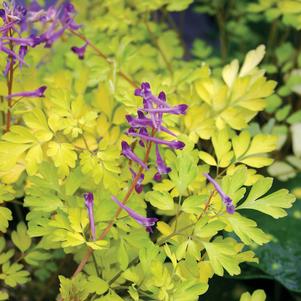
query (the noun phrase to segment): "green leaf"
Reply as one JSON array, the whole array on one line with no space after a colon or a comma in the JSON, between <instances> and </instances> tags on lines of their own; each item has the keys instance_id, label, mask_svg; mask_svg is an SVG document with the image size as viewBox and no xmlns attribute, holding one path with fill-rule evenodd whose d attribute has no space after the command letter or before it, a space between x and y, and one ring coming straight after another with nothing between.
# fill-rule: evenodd
<instances>
[{"instance_id":1,"label":"green leaf","mask_svg":"<svg viewBox=\"0 0 301 301\"><path fill-rule=\"evenodd\" d=\"M170 0L168 1L167 10L170 11L181 11L187 9L189 6L193 1L194 0L180 0L182 1L174 0Z\"/></svg>"},{"instance_id":2,"label":"green leaf","mask_svg":"<svg viewBox=\"0 0 301 301\"><path fill-rule=\"evenodd\" d=\"M3 207L0 207L0 231L4 233L5 233L8 227L8 222L13 219L11 211L7 208Z\"/></svg>"},{"instance_id":3,"label":"green leaf","mask_svg":"<svg viewBox=\"0 0 301 301\"><path fill-rule=\"evenodd\" d=\"M59 168L59 172L60 176L65 176L69 174L69 168L74 168L77 157L77 155L72 144L66 143L58 143L53 141L48 144L48 146L47 155L53 159L55 166Z\"/></svg>"},{"instance_id":4,"label":"green leaf","mask_svg":"<svg viewBox=\"0 0 301 301\"><path fill-rule=\"evenodd\" d=\"M119 245L118 252L118 260L120 264L121 269L124 271L128 267L129 261L128 253L125 247L125 244L123 240L121 240Z\"/></svg>"},{"instance_id":5,"label":"green leaf","mask_svg":"<svg viewBox=\"0 0 301 301\"><path fill-rule=\"evenodd\" d=\"M241 241L247 245L251 245L254 242L259 245L261 245L267 243L270 239L270 237L260 229L257 226L256 222L243 216L242 216L237 212L232 215L227 216L226 219L228 220L232 227L234 231L238 236L241 240Z\"/></svg>"},{"instance_id":6,"label":"green leaf","mask_svg":"<svg viewBox=\"0 0 301 301\"><path fill-rule=\"evenodd\" d=\"M252 209L257 210L269 215L273 216L274 218L278 218L283 217L287 215L286 211L284 209L290 208L295 200L295 197L291 194L289 194L288 190L284 189L279 190L262 198L258 198L265 194L270 188L272 184L272 178L262 178L257 181L253 186L247 198L244 203L240 205L237 209Z\"/></svg>"},{"instance_id":7,"label":"green leaf","mask_svg":"<svg viewBox=\"0 0 301 301\"><path fill-rule=\"evenodd\" d=\"M67 196L69 196L73 195L80 186L83 180L83 175L81 172L81 168L79 167L75 168L77 169L72 170L66 180L65 185L65 192Z\"/></svg>"},{"instance_id":8,"label":"green leaf","mask_svg":"<svg viewBox=\"0 0 301 301\"><path fill-rule=\"evenodd\" d=\"M24 265L16 263L11 264L7 262L2 265L2 272L0 275L0 279L4 280L5 284L11 287L15 287L19 284L23 284L29 281L29 272L22 270Z\"/></svg>"},{"instance_id":9,"label":"green leaf","mask_svg":"<svg viewBox=\"0 0 301 301\"><path fill-rule=\"evenodd\" d=\"M249 213L250 217L256 220L261 227L271 234L273 238L270 243L259 247L254 250L259 259L259 263L258 268L265 272L267 275L271 276L278 281L288 289L295 292L301 293L301 247L300 243L301 239L300 225L301 217L301 201L299 197L293 207L288 210L288 215L286 218L277 220L277 223L274 222L273 218L267 215L263 215L254 211ZM301 178L301 173L295 178L285 183L288 190L299 189ZM283 187L283 182L276 183L277 187Z\"/></svg>"},{"instance_id":10,"label":"green leaf","mask_svg":"<svg viewBox=\"0 0 301 301\"><path fill-rule=\"evenodd\" d=\"M0 299L1 301L8 300L9 296L7 292L3 291L0 291Z\"/></svg>"},{"instance_id":11,"label":"green leaf","mask_svg":"<svg viewBox=\"0 0 301 301\"><path fill-rule=\"evenodd\" d=\"M27 233L27 229L26 225L22 222L20 222L17 226L17 231L13 231L11 235L11 237L12 241L19 250L24 253L30 246L31 244L31 239Z\"/></svg>"},{"instance_id":12,"label":"green leaf","mask_svg":"<svg viewBox=\"0 0 301 301\"><path fill-rule=\"evenodd\" d=\"M172 180L176 187L180 195L184 195L190 183L194 180L197 175L197 158L190 152L182 152L177 155L177 158L175 164L175 168L172 168L172 170L169 175L171 180Z\"/></svg>"},{"instance_id":13,"label":"green leaf","mask_svg":"<svg viewBox=\"0 0 301 301\"><path fill-rule=\"evenodd\" d=\"M161 210L173 210L174 208L174 202L172 198L169 193L164 193L156 191L150 191L145 194L145 199L152 204L152 206Z\"/></svg>"},{"instance_id":14,"label":"green leaf","mask_svg":"<svg viewBox=\"0 0 301 301\"><path fill-rule=\"evenodd\" d=\"M204 247L205 247L209 257L210 263L215 273L220 276L223 276L224 272L224 268L230 275L236 275L240 274L241 269L240 271L239 262L236 257L236 253L235 249L233 245L236 242L230 238L223 239L222 237L217 237L214 241L210 242L203 242Z\"/></svg>"},{"instance_id":15,"label":"green leaf","mask_svg":"<svg viewBox=\"0 0 301 301\"><path fill-rule=\"evenodd\" d=\"M109 286L107 282L100 278L96 276L89 276L88 278L87 289L89 292L90 293L96 293L97 295L101 295L105 293L109 288Z\"/></svg>"},{"instance_id":16,"label":"green leaf","mask_svg":"<svg viewBox=\"0 0 301 301\"><path fill-rule=\"evenodd\" d=\"M194 195L187 197L184 201L181 207L181 210L187 213L200 214L202 211L202 206L207 199L208 199L208 195Z\"/></svg>"},{"instance_id":17,"label":"green leaf","mask_svg":"<svg viewBox=\"0 0 301 301\"><path fill-rule=\"evenodd\" d=\"M72 300L84 301L86 300L89 294L89 290L87 288L87 281L82 274L78 274L77 276L71 279L65 278L65 277L61 275L59 276L60 284L60 292L61 296L64 300L65 301L74 301Z\"/></svg>"}]
</instances>

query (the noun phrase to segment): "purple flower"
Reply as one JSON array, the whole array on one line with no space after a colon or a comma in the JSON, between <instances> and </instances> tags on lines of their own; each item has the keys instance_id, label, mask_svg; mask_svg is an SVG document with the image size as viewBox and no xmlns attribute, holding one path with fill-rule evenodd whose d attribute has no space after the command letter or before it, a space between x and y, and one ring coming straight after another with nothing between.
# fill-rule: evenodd
<instances>
[{"instance_id":1,"label":"purple flower","mask_svg":"<svg viewBox=\"0 0 301 301\"><path fill-rule=\"evenodd\" d=\"M141 173L138 180L137 181L136 185L135 186L135 191L139 194L143 191L143 187L142 183L144 179L144 175L145 174ZM129 168L132 175L133 180L135 179L137 174L136 174L132 168Z\"/></svg>"},{"instance_id":2,"label":"purple flower","mask_svg":"<svg viewBox=\"0 0 301 301\"><path fill-rule=\"evenodd\" d=\"M129 159L137 163L142 167L145 169L148 169L147 165L138 157L136 155L132 150L130 146L129 146L127 142L123 141L121 142L122 148L122 154Z\"/></svg>"},{"instance_id":3,"label":"purple flower","mask_svg":"<svg viewBox=\"0 0 301 301\"><path fill-rule=\"evenodd\" d=\"M128 207L122 203L114 196L112 196L112 200L119 206L126 211L127 211L128 214L140 224L144 226L148 232L152 233L153 232L152 228L158 220L157 218L150 218L144 217L137 213L133 210Z\"/></svg>"},{"instance_id":4,"label":"purple flower","mask_svg":"<svg viewBox=\"0 0 301 301\"><path fill-rule=\"evenodd\" d=\"M183 149L185 145L183 142L175 140L171 141L167 141L154 137L137 133L132 132L128 132L128 135L135 137L138 137L147 141L151 141L157 144L161 144L166 145L171 148L174 149Z\"/></svg>"},{"instance_id":5,"label":"purple flower","mask_svg":"<svg viewBox=\"0 0 301 301\"><path fill-rule=\"evenodd\" d=\"M147 108L143 109L145 112L152 113L169 113L177 115L183 114L182 115L186 114L186 111L188 107L186 104L181 104L176 106L168 108L154 108L156 109L150 108L152 109Z\"/></svg>"},{"instance_id":6,"label":"purple flower","mask_svg":"<svg viewBox=\"0 0 301 301\"><path fill-rule=\"evenodd\" d=\"M159 147L157 143L156 145L156 164L158 172L154 175L154 180L159 181L161 181L161 176L165 174L168 174L171 170L171 168L167 166L166 165L160 154L159 149Z\"/></svg>"},{"instance_id":7,"label":"purple flower","mask_svg":"<svg viewBox=\"0 0 301 301\"><path fill-rule=\"evenodd\" d=\"M74 46L71 48L72 52L75 52L73 53L77 54L78 58L82 60L84 59L85 52L88 45L87 41L82 47L78 47Z\"/></svg>"},{"instance_id":8,"label":"purple flower","mask_svg":"<svg viewBox=\"0 0 301 301\"><path fill-rule=\"evenodd\" d=\"M19 55L21 59L22 57L22 61L26 55L28 50L28 46L21 45L19 49ZM23 65L23 64L20 62L19 65L21 69Z\"/></svg>"},{"instance_id":9,"label":"purple flower","mask_svg":"<svg viewBox=\"0 0 301 301\"><path fill-rule=\"evenodd\" d=\"M152 127L153 124L151 119L147 118L142 112L138 110L138 118L136 118L130 115L126 115L126 118L131 127L135 128L144 127ZM173 136L177 136L174 133L165 127L163 126L161 126L161 131L162 131L169 134ZM143 117L139 117L142 115L139 113L142 113Z\"/></svg>"},{"instance_id":10,"label":"purple flower","mask_svg":"<svg viewBox=\"0 0 301 301\"><path fill-rule=\"evenodd\" d=\"M15 97L45 97L44 94L44 93L47 88L47 86L42 86L37 89L33 91L22 92L16 93L7 96L10 98Z\"/></svg>"},{"instance_id":11,"label":"purple flower","mask_svg":"<svg viewBox=\"0 0 301 301\"><path fill-rule=\"evenodd\" d=\"M20 63L28 65L24 62L24 61L21 56L15 53L15 52L8 48L4 46L4 45L1 40L0 43L0 51L4 52L6 54L11 58L19 60Z\"/></svg>"},{"instance_id":12,"label":"purple flower","mask_svg":"<svg viewBox=\"0 0 301 301\"><path fill-rule=\"evenodd\" d=\"M89 220L90 224L90 228L91 234L93 240L96 240L95 228L94 215L93 213L94 199L93 193L89 192L84 194L85 202L86 207L88 211Z\"/></svg>"},{"instance_id":13,"label":"purple flower","mask_svg":"<svg viewBox=\"0 0 301 301\"><path fill-rule=\"evenodd\" d=\"M215 188L217 192L218 192L222 199L224 204L225 204L227 212L230 214L232 214L235 212L235 208L233 204L232 199L227 195L224 192L220 186L209 174L205 173L204 174L204 175L207 179Z\"/></svg>"}]
</instances>

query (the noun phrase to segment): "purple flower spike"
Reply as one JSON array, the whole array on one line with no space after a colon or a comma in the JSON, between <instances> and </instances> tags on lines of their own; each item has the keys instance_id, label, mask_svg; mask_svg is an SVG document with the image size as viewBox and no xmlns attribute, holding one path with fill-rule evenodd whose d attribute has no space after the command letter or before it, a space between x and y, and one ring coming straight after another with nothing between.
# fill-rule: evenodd
<instances>
[{"instance_id":1,"label":"purple flower spike","mask_svg":"<svg viewBox=\"0 0 301 301\"><path fill-rule=\"evenodd\" d=\"M148 169L147 165L139 158L136 155L132 150L126 141L122 141L121 146L122 144L122 154L129 159L137 163L145 169Z\"/></svg>"},{"instance_id":2,"label":"purple flower spike","mask_svg":"<svg viewBox=\"0 0 301 301\"><path fill-rule=\"evenodd\" d=\"M88 45L87 41L82 47L78 47L74 46L71 48L72 52L73 52L77 55L80 60L83 60L84 58L85 52Z\"/></svg>"},{"instance_id":3,"label":"purple flower spike","mask_svg":"<svg viewBox=\"0 0 301 301\"><path fill-rule=\"evenodd\" d=\"M45 97L44 93L47 88L47 86L42 86L37 89L33 91L22 92L16 93L7 96L11 98L14 97L37 97L42 98L40 97Z\"/></svg>"},{"instance_id":4,"label":"purple flower spike","mask_svg":"<svg viewBox=\"0 0 301 301\"><path fill-rule=\"evenodd\" d=\"M93 193L89 192L84 194L86 209L87 207L89 217L90 227L91 235L93 240L96 240L95 228L94 217L93 211L94 199Z\"/></svg>"},{"instance_id":5,"label":"purple flower spike","mask_svg":"<svg viewBox=\"0 0 301 301\"><path fill-rule=\"evenodd\" d=\"M126 211L127 211L128 214L140 224L144 226L146 229L146 231L151 233L153 232L152 228L158 220L157 218L150 218L144 217L137 213L133 210L128 207L122 203L114 196L112 196L112 200L120 207Z\"/></svg>"},{"instance_id":6,"label":"purple flower spike","mask_svg":"<svg viewBox=\"0 0 301 301\"><path fill-rule=\"evenodd\" d=\"M144 179L144 175L142 172L135 186L135 191L139 194L143 191L143 187L142 183ZM130 173L131 171L133 179L135 178L137 174L136 174L132 168L130 168Z\"/></svg>"},{"instance_id":7,"label":"purple flower spike","mask_svg":"<svg viewBox=\"0 0 301 301\"><path fill-rule=\"evenodd\" d=\"M224 204L225 204L227 212L230 214L232 214L235 212L235 208L233 204L232 199L227 195L224 192L220 186L209 174L205 173L204 174L204 175L207 179L215 188L217 192L218 192L222 199Z\"/></svg>"},{"instance_id":8,"label":"purple flower spike","mask_svg":"<svg viewBox=\"0 0 301 301\"><path fill-rule=\"evenodd\" d=\"M159 149L159 147L157 143L156 146L156 160L157 168L158 172L154 175L154 180L157 181L161 181L161 175L166 174L168 174L171 170L171 168L167 166L166 165L160 154Z\"/></svg>"},{"instance_id":9,"label":"purple flower spike","mask_svg":"<svg viewBox=\"0 0 301 301\"><path fill-rule=\"evenodd\" d=\"M138 137L147 141L151 141L157 144L161 144L166 145L171 148L174 149L183 149L185 145L183 142L175 140L173 141L166 141L155 137L144 135L137 133L132 132L128 132L128 135L135 137Z\"/></svg>"}]
</instances>

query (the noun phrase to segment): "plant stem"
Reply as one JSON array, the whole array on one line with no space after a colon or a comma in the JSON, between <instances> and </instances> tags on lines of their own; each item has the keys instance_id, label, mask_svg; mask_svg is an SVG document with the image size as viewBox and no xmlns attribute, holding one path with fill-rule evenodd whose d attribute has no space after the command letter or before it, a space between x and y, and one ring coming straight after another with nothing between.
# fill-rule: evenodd
<instances>
[{"instance_id":1,"label":"plant stem","mask_svg":"<svg viewBox=\"0 0 301 301\"><path fill-rule=\"evenodd\" d=\"M166 65L169 72L172 78L173 76L173 69L171 64L167 58L167 57L160 46L156 37L153 32L152 32L146 17L145 18L144 22L148 32L150 36L150 38L155 46L158 50L161 55L162 58Z\"/></svg>"},{"instance_id":2,"label":"plant stem","mask_svg":"<svg viewBox=\"0 0 301 301\"><path fill-rule=\"evenodd\" d=\"M93 49L96 54L105 60L108 64L112 65L113 63L113 61L107 56L94 44L82 34L77 32L70 29L69 30L72 34L76 36L85 42ZM119 75L123 78L130 84L135 88L136 88L140 87L122 71L118 71L118 75Z\"/></svg>"},{"instance_id":3,"label":"plant stem","mask_svg":"<svg viewBox=\"0 0 301 301\"><path fill-rule=\"evenodd\" d=\"M11 95L12 93L13 84L14 72L13 62L13 58L11 55L10 60L10 66L8 74L7 83L7 87L8 95ZM12 101L12 97L10 96L8 96L8 108L6 116L6 130L4 131L8 132L10 130L11 122L11 113ZM10 48L13 52L13 45L11 40L10 43ZM10 36L12 36L11 30L10 32Z\"/></svg>"},{"instance_id":4,"label":"plant stem","mask_svg":"<svg viewBox=\"0 0 301 301\"><path fill-rule=\"evenodd\" d=\"M122 202L124 204L128 201L131 195L134 190L137 183L144 169L145 168L141 167L140 168L135 177L127 193L123 199ZM115 213L113 218L108 224L99 237L98 240L103 240L109 232L118 216L119 216L122 210L119 206ZM89 248L86 253L82 260L75 271L72 276L72 278L74 277L82 271L85 265L86 264L93 253L93 249ZM152 145L152 142L148 142L147 148L143 162L146 163L148 161ZM153 137L156 131L153 127L152 134Z\"/></svg>"},{"instance_id":5,"label":"plant stem","mask_svg":"<svg viewBox=\"0 0 301 301\"><path fill-rule=\"evenodd\" d=\"M219 11L216 17L219 29L219 36L221 52L222 61L225 62L227 57L227 44L225 26L225 22L224 18L223 11Z\"/></svg>"}]
</instances>

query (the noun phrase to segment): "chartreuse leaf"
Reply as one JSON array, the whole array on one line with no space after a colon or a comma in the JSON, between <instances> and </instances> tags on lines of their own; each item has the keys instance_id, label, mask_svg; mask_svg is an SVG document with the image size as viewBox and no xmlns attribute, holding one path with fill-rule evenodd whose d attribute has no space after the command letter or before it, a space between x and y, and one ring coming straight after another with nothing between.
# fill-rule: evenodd
<instances>
[{"instance_id":1,"label":"chartreuse leaf","mask_svg":"<svg viewBox=\"0 0 301 301\"><path fill-rule=\"evenodd\" d=\"M0 204L4 202L10 201L14 199L14 196L16 192L12 186L10 185L6 185L1 183L0 186Z\"/></svg>"},{"instance_id":2,"label":"chartreuse leaf","mask_svg":"<svg viewBox=\"0 0 301 301\"><path fill-rule=\"evenodd\" d=\"M231 150L231 144L229 140L228 130L222 130L217 133L212 137L212 141L217 159L217 165L220 167L227 167L230 163L233 156L233 152Z\"/></svg>"},{"instance_id":3,"label":"chartreuse leaf","mask_svg":"<svg viewBox=\"0 0 301 301\"><path fill-rule=\"evenodd\" d=\"M19 284L23 284L27 282L29 280L28 275L29 277L29 272L23 270L23 265L21 264L15 263L11 264L7 262L2 265L2 271L0 274L0 279L4 281L6 285L7 285L11 287L15 287Z\"/></svg>"},{"instance_id":4,"label":"chartreuse leaf","mask_svg":"<svg viewBox=\"0 0 301 301\"><path fill-rule=\"evenodd\" d=\"M237 253L234 247L236 243L235 239L229 238L224 239L220 236L210 242L202 242L208 254L209 260L214 272L219 276L223 276L224 272L224 268L230 275L236 275L240 274L239 261L237 257Z\"/></svg>"},{"instance_id":5,"label":"chartreuse leaf","mask_svg":"<svg viewBox=\"0 0 301 301\"><path fill-rule=\"evenodd\" d=\"M188 301L195 300L199 297L198 296L203 294L207 291L208 287L208 284L197 282L199 281L191 280L185 280L187 281L182 281L176 285L176 287L173 293L173 300L176 301Z\"/></svg>"},{"instance_id":6,"label":"chartreuse leaf","mask_svg":"<svg viewBox=\"0 0 301 301\"><path fill-rule=\"evenodd\" d=\"M262 290L255 290L252 294L252 295L248 292L243 293L240 298L240 301L265 301L266 299L266 295L264 291Z\"/></svg>"},{"instance_id":7,"label":"chartreuse leaf","mask_svg":"<svg viewBox=\"0 0 301 301\"><path fill-rule=\"evenodd\" d=\"M78 274L77 276L71 279L65 278L65 277L61 275L59 276L60 284L60 293L62 298L66 301L70 301L75 300L82 301L86 300L89 295L88 282L82 274Z\"/></svg>"},{"instance_id":8,"label":"chartreuse leaf","mask_svg":"<svg viewBox=\"0 0 301 301\"><path fill-rule=\"evenodd\" d=\"M172 170L169 174L170 179L171 179L180 195L184 195L189 185L194 180L197 175L197 162L196 153L194 152L182 152L177 155L176 161L174 164L174 168L172 168Z\"/></svg>"},{"instance_id":9,"label":"chartreuse leaf","mask_svg":"<svg viewBox=\"0 0 301 301\"><path fill-rule=\"evenodd\" d=\"M9 296L7 292L3 291L0 291L0 299L1 301L4 300L8 300Z\"/></svg>"},{"instance_id":10,"label":"chartreuse leaf","mask_svg":"<svg viewBox=\"0 0 301 301\"><path fill-rule=\"evenodd\" d=\"M180 2L179 2L176 0L170 0L169 2L168 0L167 10L170 11L181 11L187 9L189 6L193 1L194 0L184 0Z\"/></svg>"},{"instance_id":11,"label":"chartreuse leaf","mask_svg":"<svg viewBox=\"0 0 301 301\"><path fill-rule=\"evenodd\" d=\"M75 163L77 158L77 155L72 144L66 143L58 143L53 141L48 144L48 146L47 155L52 158L53 161L55 166L58 167L59 174L62 178L63 177L69 174L69 169L75 167Z\"/></svg>"},{"instance_id":12,"label":"chartreuse leaf","mask_svg":"<svg viewBox=\"0 0 301 301\"><path fill-rule=\"evenodd\" d=\"M38 169L38 165L42 162L44 155L42 149L42 145L50 140L53 135L48 126L45 115L40 109L35 109L24 114L24 121L27 127L23 126L12 126L9 132L2 136L2 141L0 144L0 160L1 158L0 171L10 171L12 172L18 161L25 160L25 165L27 172L31 175L35 174ZM10 158L10 160L5 159L5 164L3 161L5 156ZM25 158L22 157L25 153ZM17 179L18 177L20 174L17 175Z\"/></svg>"},{"instance_id":13,"label":"chartreuse leaf","mask_svg":"<svg viewBox=\"0 0 301 301\"><path fill-rule=\"evenodd\" d=\"M89 293L96 293L97 295L101 295L105 293L109 288L109 286L107 282L100 278L96 276L89 276L88 279L87 286L86 286Z\"/></svg>"},{"instance_id":14,"label":"chartreuse leaf","mask_svg":"<svg viewBox=\"0 0 301 301\"><path fill-rule=\"evenodd\" d=\"M145 194L145 199L152 204L152 206L161 210L173 210L174 208L174 202L172 198L169 193L164 193L156 191L150 191Z\"/></svg>"},{"instance_id":15,"label":"chartreuse leaf","mask_svg":"<svg viewBox=\"0 0 301 301\"><path fill-rule=\"evenodd\" d=\"M8 208L4 207L0 207L0 231L4 233L5 233L8 227L8 222L13 219L11 211Z\"/></svg>"},{"instance_id":16,"label":"chartreuse leaf","mask_svg":"<svg viewBox=\"0 0 301 301\"><path fill-rule=\"evenodd\" d=\"M204 203L208 198L208 195L194 195L190 196L184 200L182 206L181 205L181 210L187 213L191 213L198 214L202 211L202 207Z\"/></svg>"},{"instance_id":17,"label":"chartreuse leaf","mask_svg":"<svg viewBox=\"0 0 301 301\"><path fill-rule=\"evenodd\" d=\"M257 49L251 51L247 54L240 72L238 73L239 66L237 60L235 60L224 68L222 72L222 80L215 78L209 74L195 83L196 91L202 101L208 105L204 111L207 118L208 114L211 118L211 129L207 129L208 124L203 126L204 134L199 133L198 129L192 126L193 122L187 118L187 127L196 130L192 137L196 143L196 136L198 135L203 138L207 139L218 130L222 130L228 126L233 129L240 130L246 128L248 123L257 113L265 108L266 104L266 98L272 94L276 84L274 81L267 81L262 71L256 68L263 58L265 51L264 45L260 45ZM216 131L212 131L214 125Z\"/></svg>"},{"instance_id":18,"label":"chartreuse leaf","mask_svg":"<svg viewBox=\"0 0 301 301\"><path fill-rule=\"evenodd\" d=\"M258 168L270 165L273 161L272 159L267 157L266 153L270 152L276 149L277 137L272 135L258 134L251 140L250 134L246 130L238 136L234 136L232 139L233 148L235 156L236 163L240 162L250 166Z\"/></svg>"},{"instance_id":19,"label":"chartreuse leaf","mask_svg":"<svg viewBox=\"0 0 301 301\"><path fill-rule=\"evenodd\" d=\"M251 50L246 56L243 64L240 71L239 76L242 77L249 74L250 72L254 70L254 69L262 60L265 54L265 46L263 45L259 45L255 50Z\"/></svg>"},{"instance_id":20,"label":"chartreuse leaf","mask_svg":"<svg viewBox=\"0 0 301 301\"><path fill-rule=\"evenodd\" d=\"M95 184L99 184L102 181L105 187L115 193L117 188L118 191L118 183L116 177L117 174L120 173L119 161L120 157L120 152L118 148L109 146L102 150L98 151L95 155L87 151L82 152L80 155L80 160L81 170L84 175L89 174L92 178Z\"/></svg>"},{"instance_id":21,"label":"chartreuse leaf","mask_svg":"<svg viewBox=\"0 0 301 301\"><path fill-rule=\"evenodd\" d=\"M250 219L243 216L236 212L237 213L235 213L224 218L229 222L233 230L238 236L241 240L241 241L247 245L250 245L254 242L259 245L261 245L266 243L270 240L270 236L265 233L260 229L257 226L256 222Z\"/></svg>"},{"instance_id":22,"label":"chartreuse leaf","mask_svg":"<svg viewBox=\"0 0 301 301\"><path fill-rule=\"evenodd\" d=\"M270 215L275 218L285 217L288 213L283 209L287 209L291 207L296 198L285 189L281 189L268 195L264 197L261 197L271 188L273 180L272 178L262 178L257 181L253 186L247 198L241 205L236 208L239 209L252 209L257 210L266 214Z\"/></svg>"},{"instance_id":23,"label":"chartreuse leaf","mask_svg":"<svg viewBox=\"0 0 301 301\"><path fill-rule=\"evenodd\" d=\"M225 228L226 224L221 221L217 220L211 221L206 218L202 218L196 225L194 229L194 234L199 237L202 238L208 238L212 237L218 233L218 231L219 231Z\"/></svg>"},{"instance_id":24,"label":"chartreuse leaf","mask_svg":"<svg viewBox=\"0 0 301 301\"><path fill-rule=\"evenodd\" d=\"M27 233L27 229L26 225L22 222L20 222L17 226L17 230L12 232L11 237L12 241L18 248L21 252L24 252L30 247L31 243L31 239Z\"/></svg>"}]
</instances>

